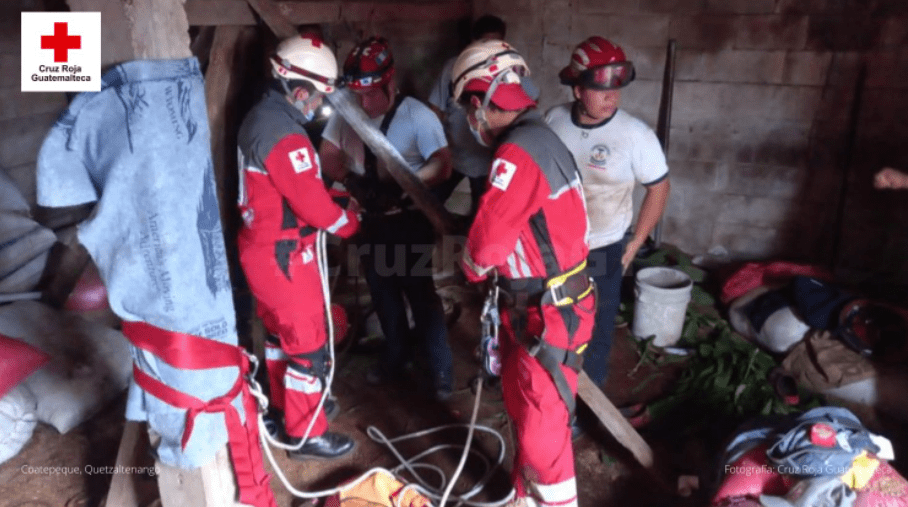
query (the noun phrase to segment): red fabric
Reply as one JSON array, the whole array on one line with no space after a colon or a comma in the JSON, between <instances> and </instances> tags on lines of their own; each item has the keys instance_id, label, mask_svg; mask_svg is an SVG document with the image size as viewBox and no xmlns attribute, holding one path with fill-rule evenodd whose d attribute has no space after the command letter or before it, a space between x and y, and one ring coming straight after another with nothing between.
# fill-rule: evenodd
<instances>
[{"instance_id":1,"label":"red fabric","mask_svg":"<svg viewBox=\"0 0 908 507\"><path fill-rule=\"evenodd\" d=\"M42 351L28 344L0 334L0 399L5 395L33 372L49 361L50 357Z\"/></svg>"},{"instance_id":2,"label":"red fabric","mask_svg":"<svg viewBox=\"0 0 908 507\"><path fill-rule=\"evenodd\" d=\"M191 436L195 417L201 413L224 413L228 434L228 446L238 486L240 502L257 507L277 507L270 486L270 477L265 471L259 439L257 419L257 402L249 391L249 386L245 379L249 372L249 363L244 350L239 347L188 334L169 332L141 322L124 322L123 333L136 347L153 353L172 366L187 369L205 369L236 365L240 370L235 383L226 394L207 402L174 389L152 377L134 365L134 380L138 386L150 394L173 406L186 409L186 423L182 443L184 448ZM239 394L246 417L245 423L241 421L240 414L231 403Z\"/></svg>"},{"instance_id":3,"label":"red fabric","mask_svg":"<svg viewBox=\"0 0 908 507\"><path fill-rule=\"evenodd\" d=\"M761 263L755 262L746 264L728 278L722 286L721 301L726 304L758 287L770 285L779 285L785 283L795 276L808 276L830 282L834 276L827 270L818 266L806 265L783 261L776 261L767 263Z\"/></svg>"},{"instance_id":4,"label":"red fabric","mask_svg":"<svg viewBox=\"0 0 908 507\"><path fill-rule=\"evenodd\" d=\"M357 215L342 208L333 199L335 195L327 190L322 179L318 156L307 136L300 133L292 133L284 137L273 146L264 161L264 168L246 168L243 172L244 183L240 206L245 224L240 233L238 242L241 264L251 290L257 301L257 312L269 333L280 338L281 349L289 356L305 354L321 349L327 342L326 316L314 234L300 237L300 227L309 226L347 238L359 228ZM285 369L282 381L271 385L281 398L274 406L284 407L287 433L291 436L302 436L313 417L317 419L310 436L320 436L328 426L323 411L315 411L321 396L314 388L315 377ZM286 259L278 259L276 247L279 241L294 241L295 248ZM295 227L287 227L285 203L289 207L296 222Z\"/></svg>"},{"instance_id":5,"label":"red fabric","mask_svg":"<svg viewBox=\"0 0 908 507\"><path fill-rule=\"evenodd\" d=\"M560 271L565 271L585 260L588 253L586 209L582 192L578 188L552 189L542 169L524 149L513 143L505 143L497 149L490 173L490 185L481 200L466 243L463 265L466 276L473 282L483 279L493 267L505 278L547 277L540 247L530 225L530 218L540 211L544 216L550 237L550 246ZM549 305L527 308L525 336L515 337L510 312L503 312L501 343L502 365L501 380L505 406L515 428L516 444L512 480L518 497L539 496L534 484L552 486L544 489L549 498L537 498L545 505L568 504L576 501L575 471L567 409L550 375L521 343L531 336L543 336L550 345L574 350L590 340L595 314L595 298L587 297L573 308L578 326L570 336L559 308ZM572 393L576 396L577 372L565 366L561 367Z\"/></svg>"},{"instance_id":6,"label":"red fabric","mask_svg":"<svg viewBox=\"0 0 908 507\"><path fill-rule=\"evenodd\" d=\"M324 409L316 411L323 394L324 386L320 378L308 374L302 373L290 367L288 362L288 367L285 371L284 379L284 413L286 434L291 437L300 438L304 436L308 427L312 423L312 428L308 435L310 438L323 435L328 430L328 422ZM290 359L305 366L309 365L309 361Z\"/></svg>"},{"instance_id":7,"label":"red fabric","mask_svg":"<svg viewBox=\"0 0 908 507\"><path fill-rule=\"evenodd\" d=\"M527 152L517 145L506 143L498 149L492 165L490 186L481 199L476 217L467 238L462 265L466 276L472 283L486 278L480 271L496 268L501 275L508 278L545 277L546 273L539 247L529 223L530 216L541 210L548 226L553 249L561 271L566 271L586 259L588 248L585 241L587 233L587 221L583 195L575 189L561 193L557 198L551 199L552 190L543 172ZM521 261L525 261L529 273L520 271Z\"/></svg>"},{"instance_id":8,"label":"red fabric","mask_svg":"<svg viewBox=\"0 0 908 507\"><path fill-rule=\"evenodd\" d=\"M345 237L355 233L359 225L357 216L334 202L322 179L317 153L308 138L301 134L290 134L281 139L271 150L265 160L265 168L257 170L246 169L240 174L243 179L240 209L246 226L240 230L240 241L247 243L272 243L279 240L299 240L299 228L308 225ZM297 227L284 228L284 205L286 201L298 221ZM347 223L336 231L328 229L346 215Z\"/></svg>"},{"instance_id":9,"label":"red fabric","mask_svg":"<svg viewBox=\"0 0 908 507\"><path fill-rule=\"evenodd\" d=\"M714 506L720 505L732 498L748 497L755 498L762 494L780 496L785 494L791 486L791 479L777 472L769 465L766 457L767 445L762 444L749 451L731 465L726 466L724 480L711 501Z\"/></svg>"},{"instance_id":10,"label":"red fabric","mask_svg":"<svg viewBox=\"0 0 908 507\"><path fill-rule=\"evenodd\" d=\"M335 304L331 305L332 320L334 328L334 340L335 344L342 342L346 335L349 328L347 316L345 309L341 305Z\"/></svg>"},{"instance_id":11,"label":"red fabric","mask_svg":"<svg viewBox=\"0 0 908 507\"><path fill-rule=\"evenodd\" d=\"M501 335L502 371L501 375L502 391L505 407L515 428L516 446L512 478L518 497L532 496L532 482L545 485L559 484L575 477L574 458L567 409L550 375L522 344L532 336L545 336L546 341L557 347L576 349L589 341L594 323L595 298L587 297L574 307L579 318L579 325L570 344L564 321L556 307L547 304L541 311L538 307L528 309L524 336L519 341L514 335L511 312L503 312ZM577 372L563 365L561 369L574 395L577 391ZM569 500L562 498L539 498L547 504Z\"/></svg>"},{"instance_id":12,"label":"red fabric","mask_svg":"<svg viewBox=\"0 0 908 507\"><path fill-rule=\"evenodd\" d=\"M903 477L886 461L881 461L880 465L865 488L857 491L857 497L853 507L908 507L908 481Z\"/></svg>"},{"instance_id":13,"label":"red fabric","mask_svg":"<svg viewBox=\"0 0 908 507\"><path fill-rule=\"evenodd\" d=\"M269 401L270 405L279 410L284 411L285 407L284 400L285 396L284 387L284 378L288 365L288 361L286 355L275 353L281 350L279 346L271 343L265 343L266 357L266 366L268 374L270 393L270 397ZM279 355L284 355L281 359L274 358Z\"/></svg>"},{"instance_id":14,"label":"red fabric","mask_svg":"<svg viewBox=\"0 0 908 507\"><path fill-rule=\"evenodd\" d=\"M85 311L102 310L109 307L107 296L106 288L94 263L89 263L77 282L76 285L64 304L64 309L75 311Z\"/></svg>"}]
</instances>

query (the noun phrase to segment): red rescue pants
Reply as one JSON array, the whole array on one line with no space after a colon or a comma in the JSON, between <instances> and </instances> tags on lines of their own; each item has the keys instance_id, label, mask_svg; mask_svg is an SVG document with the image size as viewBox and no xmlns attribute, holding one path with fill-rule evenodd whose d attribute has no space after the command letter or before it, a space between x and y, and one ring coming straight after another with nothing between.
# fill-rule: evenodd
<instances>
[{"instance_id":1,"label":"red rescue pants","mask_svg":"<svg viewBox=\"0 0 908 507\"><path fill-rule=\"evenodd\" d=\"M284 410L287 434L292 437L301 437L314 417L315 420L310 436L321 436L327 429L327 420L323 410L315 412L325 387L321 378L308 371L313 366L308 359L300 356L319 350L326 345L327 337L323 295L316 256L313 235L300 240L299 248L290 254L286 270L278 264L274 244L239 244L240 260L251 290L257 301L257 312L269 333L280 338L280 347L288 357L288 362L268 360L273 405ZM278 376L283 377L276 383Z\"/></svg>"},{"instance_id":2,"label":"red rescue pants","mask_svg":"<svg viewBox=\"0 0 908 507\"><path fill-rule=\"evenodd\" d=\"M525 336L519 342L514 335L513 310L502 313L501 351L502 355L502 390L506 409L512 421L516 440L516 448L512 479L518 497L532 497L542 506L577 507L574 461L568 410L550 375L535 358L530 355L524 345L530 337L540 336L553 346L574 350L589 341L594 323L595 309L595 297L588 297L570 308L572 333L568 328L565 319L556 306L528 307L524 330ZM577 372L563 364L561 368L573 394L577 393Z\"/></svg>"}]
</instances>

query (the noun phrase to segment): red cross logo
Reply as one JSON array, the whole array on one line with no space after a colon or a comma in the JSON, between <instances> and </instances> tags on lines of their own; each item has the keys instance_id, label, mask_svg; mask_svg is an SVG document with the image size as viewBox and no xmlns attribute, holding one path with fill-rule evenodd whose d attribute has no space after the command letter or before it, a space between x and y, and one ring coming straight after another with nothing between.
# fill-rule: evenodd
<instances>
[{"instance_id":1,"label":"red cross logo","mask_svg":"<svg viewBox=\"0 0 908 507\"><path fill-rule=\"evenodd\" d=\"M308 157L304 156L303 152L299 151L296 155L296 160L302 163L308 162L307 161Z\"/></svg>"},{"instance_id":2,"label":"red cross logo","mask_svg":"<svg viewBox=\"0 0 908 507\"><path fill-rule=\"evenodd\" d=\"M81 49L81 36L75 35L68 35L68 22L58 22L54 24L54 35L49 35L41 36L41 49L52 49L54 52L54 62L68 62L68 50L73 49Z\"/></svg>"},{"instance_id":3,"label":"red cross logo","mask_svg":"<svg viewBox=\"0 0 908 507\"><path fill-rule=\"evenodd\" d=\"M497 178L503 178L507 176L509 172L509 169L503 164L499 164L495 173L494 177Z\"/></svg>"}]
</instances>

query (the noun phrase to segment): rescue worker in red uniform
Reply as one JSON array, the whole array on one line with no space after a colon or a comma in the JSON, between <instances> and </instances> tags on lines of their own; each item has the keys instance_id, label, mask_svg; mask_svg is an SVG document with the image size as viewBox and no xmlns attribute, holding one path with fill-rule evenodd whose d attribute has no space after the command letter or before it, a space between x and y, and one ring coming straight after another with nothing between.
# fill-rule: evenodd
<instances>
[{"instance_id":1,"label":"rescue worker in red uniform","mask_svg":"<svg viewBox=\"0 0 908 507\"><path fill-rule=\"evenodd\" d=\"M346 238L357 232L359 222L356 214L341 207L332 200L323 181L319 158L304 128L322 102L323 96L335 90L338 68L334 53L315 36L297 36L281 42L271 60L274 78L265 94L245 118L239 132L240 178L239 205L244 222L238 238L240 260L251 290L257 301L257 312L271 336L266 352L271 380L271 404L284 412L285 430L291 444L297 445L314 419L309 438L296 450L287 451L292 459L339 457L351 451L355 443L349 436L328 431L324 407L318 411L330 365L327 351L326 308L320 272L317 238L320 230Z\"/></svg>"},{"instance_id":2,"label":"rescue worker in red uniform","mask_svg":"<svg viewBox=\"0 0 908 507\"><path fill-rule=\"evenodd\" d=\"M572 155L534 110L536 104L521 87L521 78L529 72L522 57L504 41L478 41L467 47L459 56L452 73L454 98L464 107L471 130L480 143L495 148L487 190L479 202L478 213L468 235L462 265L469 280L478 283L497 271L498 283L508 300L502 313L501 354L501 385L507 412L513 423L517 445L512 476L516 495L511 505L577 507L577 496L570 426L573 412L582 353L591 335L596 310L593 284L586 270L588 224L580 177Z\"/></svg>"}]
</instances>

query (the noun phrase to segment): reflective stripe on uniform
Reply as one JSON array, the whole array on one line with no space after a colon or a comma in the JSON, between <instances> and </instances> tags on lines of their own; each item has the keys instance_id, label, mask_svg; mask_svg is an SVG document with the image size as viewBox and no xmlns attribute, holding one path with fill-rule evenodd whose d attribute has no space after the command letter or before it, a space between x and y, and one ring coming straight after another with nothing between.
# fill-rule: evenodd
<instances>
[{"instance_id":1,"label":"reflective stripe on uniform","mask_svg":"<svg viewBox=\"0 0 908 507\"><path fill-rule=\"evenodd\" d=\"M288 361L289 357L280 347L269 343L266 343L264 354L266 361Z\"/></svg>"},{"instance_id":2,"label":"reflective stripe on uniform","mask_svg":"<svg viewBox=\"0 0 908 507\"><path fill-rule=\"evenodd\" d=\"M322 392L322 385L321 380L317 377L300 373L288 368L284 378L284 385L286 389L307 394L317 394Z\"/></svg>"},{"instance_id":3,"label":"reflective stripe on uniform","mask_svg":"<svg viewBox=\"0 0 908 507\"><path fill-rule=\"evenodd\" d=\"M532 487L535 491L535 495L539 502L540 507L578 507L576 481L575 477L559 483L548 485L533 483Z\"/></svg>"},{"instance_id":4,"label":"reflective stripe on uniform","mask_svg":"<svg viewBox=\"0 0 908 507\"><path fill-rule=\"evenodd\" d=\"M349 223L349 219L347 213L342 211L341 216L332 224L325 229L329 233L333 234Z\"/></svg>"},{"instance_id":5,"label":"reflective stripe on uniform","mask_svg":"<svg viewBox=\"0 0 908 507\"><path fill-rule=\"evenodd\" d=\"M472 272L478 276L481 276L490 271L493 268L484 268L476 264L470 255L468 250L465 250L463 254L462 261Z\"/></svg>"},{"instance_id":6,"label":"reflective stripe on uniform","mask_svg":"<svg viewBox=\"0 0 908 507\"><path fill-rule=\"evenodd\" d=\"M518 237L513 254L515 256L519 270L514 272L519 274L519 277L525 278L529 278L533 276L531 269L527 262L526 263L527 255L522 241Z\"/></svg>"}]
</instances>

